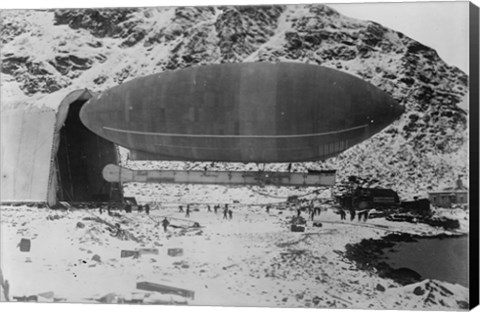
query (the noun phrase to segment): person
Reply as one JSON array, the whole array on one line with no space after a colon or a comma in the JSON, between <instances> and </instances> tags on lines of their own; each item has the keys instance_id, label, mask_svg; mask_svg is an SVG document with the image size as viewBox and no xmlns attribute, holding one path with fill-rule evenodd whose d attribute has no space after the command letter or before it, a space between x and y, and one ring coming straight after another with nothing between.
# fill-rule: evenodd
<instances>
[{"instance_id":1,"label":"person","mask_svg":"<svg viewBox=\"0 0 480 312\"><path fill-rule=\"evenodd\" d=\"M344 210L342 209L340 209L339 212L341 219L341 220L345 220L346 218L346 214Z\"/></svg>"},{"instance_id":2,"label":"person","mask_svg":"<svg viewBox=\"0 0 480 312\"><path fill-rule=\"evenodd\" d=\"M297 217L300 217L301 213L301 209L299 208L297 208Z\"/></svg>"},{"instance_id":3,"label":"person","mask_svg":"<svg viewBox=\"0 0 480 312\"><path fill-rule=\"evenodd\" d=\"M311 209L310 216L311 221L313 221L314 220L315 212L316 211L312 210Z\"/></svg>"},{"instance_id":4,"label":"person","mask_svg":"<svg viewBox=\"0 0 480 312\"><path fill-rule=\"evenodd\" d=\"M217 211L219 206L218 205L214 205L214 213L217 214Z\"/></svg>"},{"instance_id":5,"label":"person","mask_svg":"<svg viewBox=\"0 0 480 312\"><path fill-rule=\"evenodd\" d=\"M149 204L146 204L145 207L145 212L148 216L150 212L150 208Z\"/></svg>"},{"instance_id":6,"label":"person","mask_svg":"<svg viewBox=\"0 0 480 312\"><path fill-rule=\"evenodd\" d=\"M166 217L165 217L162 222L162 225L164 229L164 232L167 232L167 228L170 223L169 222Z\"/></svg>"},{"instance_id":7,"label":"person","mask_svg":"<svg viewBox=\"0 0 480 312\"><path fill-rule=\"evenodd\" d=\"M223 215L223 219L227 219L228 209L229 211L228 206L228 204L226 204L224 208Z\"/></svg>"},{"instance_id":8,"label":"person","mask_svg":"<svg viewBox=\"0 0 480 312\"><path fill-rule=\"evenodd\" d=\"M179 212L184 212L183 207L181 204L179 207Z\"/></svg>"},{"instance_id":9,"label":"person","mask_svg":"<svg viewBox=\"0 0 480 312\"><path fill-rule=\"evenodd\" d=\"M3 284L5 300L8 301L10 301L9 292L10 287L9 282L8 280L5 280Z\"/></svg>"},{"instance_id":10,"label":"person","mask_svg":"<svg viewBox=\"0 0 480 312\"><path fill-rule=\"evenodd\" d=\"M231 221L233 213L233 212L230 208L228 211L229 218Z\"/></svg>"},{"instance_id":11,"label":"person","mask_svg":"<svg viewBox=\"0 0 480 312\"><path fill-rule=\"evenodd\" d=\"M5 301L9 301L9 284L8 280L4 280L3 274L1 268L0 270L0 292L3 292L0 294L0 298Z\"/></svg>"},{"instance_id":12,"label":"person","mask_svg":"<svg viewBox=\"0 0 480 312\"><path fill-rule=\"evenodd\" d=\"M364 212L362 211L360 211L357 213L358 217L358 221L361 221L362 217Z\"/></svg>"},{"instance_id":13,"label":"person","mask_svg":"<svg viewBox=\"0 0 480 312\"><path fill-rule=\"evenodd\" d=\"M353 208L351 209L350 210L350 220L353 221L355 217L355 209Z\"/></svg>"},{"instance_id":14,"label":"person","mask_svg":"<svg viewBox=\"0 0 480 312\"><path fill-rule=\"evenodd\" d=\"M0 279L0 292L1 292L0 296L1 300L0 302L5 301L10 301L9 292L10 285L9 284L8 280L3 281L3 277L1 281Z\"/></svg>"},{"instance_id":15,"label":"person","mask_svg":"<svg viewBox=\"0 0 480 312\"><path fill-rule=\"evenodd\" d=\"M270 205L268 204L266 207L266 212L269 213L270 209Z\"/></svg>"},{"instance_id":16,"label":"person","mask_svg":"<svg viewBox=\"0 0 480 312\"><path fill-rule=\"evenodd\" d=\"M187 204L185 215L185 217L190 217L190 206L191 205Z\"/></svg>"},{"instance_id":17,"label":"person","mask_svg":"<svg viewBox=\"0 0 480 312\"><path fill-rule=\"evenodd\" d=\"M211 207L208 203L207 207L207 211L210 212L211 212Z\"/></svg>"},{"instance_id":18,"label":"person","mask_svg":"<svg viewBox=\"0 0 480 312\"><path fill-rule=\"evenodd\" d=\"M368 218L369 212L368 208L367 210L364 211L363 216L364 216L363 221L366 222Z\"/></svg>"},{"instance_id":19,"label":"person","mask_svg":"<svg viewBox=\"0 0 480 312\"><path fill-rule=\"evenodd\" d=\"M102 214L103 212L103 208L101 205L99 208L99 213Z\"/></svg>"}]
</instances>

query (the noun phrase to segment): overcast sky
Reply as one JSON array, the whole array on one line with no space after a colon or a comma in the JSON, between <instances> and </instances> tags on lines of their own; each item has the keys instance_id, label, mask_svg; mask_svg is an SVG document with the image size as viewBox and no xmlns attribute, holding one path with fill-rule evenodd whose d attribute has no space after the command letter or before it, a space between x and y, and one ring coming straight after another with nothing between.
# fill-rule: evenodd
<instances>
[{"instance_id":1,"label":"overcast sky","mask_svg":"<svg viewBox=\"0 0 480 312\"><path fill-rule=\"evenodd\" d=\"M427 46L434 48L442 59L448 64L456 66L468 73L468 2L406 2L402 3L375 3L331 4L331 6L344 15L361 19L375 21L387 27L401 32Z\"/></svg>"}]
</instances>

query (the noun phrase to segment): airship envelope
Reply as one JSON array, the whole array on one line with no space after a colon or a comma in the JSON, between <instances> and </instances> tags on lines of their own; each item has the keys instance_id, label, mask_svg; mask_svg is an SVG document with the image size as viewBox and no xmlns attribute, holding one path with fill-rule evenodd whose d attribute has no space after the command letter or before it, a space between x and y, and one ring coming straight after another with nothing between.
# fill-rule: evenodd
<instances>
[{"instance_id":1,"label":"airship envelope","mask_svg":"<svg viewBox=\"0 0 480 312\"><path fill-rule=\"evenodd\" d=\"M81 110L81 119L87 128L104 138L132 150L133 159L243 162L294 162L319 160L334 156L380 131L394 121L403 112L403 108L385 92L357 77L327 67L298 63L259 63L215 64L159 73L135 79L107 90L89 100Z\"/></svg>"}]
</instances>

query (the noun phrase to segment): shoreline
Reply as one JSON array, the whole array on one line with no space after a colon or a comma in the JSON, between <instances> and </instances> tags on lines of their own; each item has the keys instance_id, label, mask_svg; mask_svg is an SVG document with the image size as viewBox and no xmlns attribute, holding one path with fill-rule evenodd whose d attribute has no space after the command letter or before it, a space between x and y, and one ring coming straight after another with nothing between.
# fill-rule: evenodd
<instances>
[{"instance_id":1,"label":"shoreline","mask_svg":"<svg viewBox=\"0 0 480 312\"><path fill-rule=\"evenodd\" d=\"M424 235L404 233L391 233L379 239L364 239L360 242L356 244L348 244L345 246L346 250L345 256L350 260L355 262L360 269L369 271L370 270L376 271L380 277L389 278L402 285L406 285L411 284L425 280L419 273L408 267L404 267L397 269L388 264L383 256L388 249L392 249L400 243L416 243L418 240L438 239L456 238L468 236L468 233L442 233L434 235Z\"/></svg>"}]
</instances>

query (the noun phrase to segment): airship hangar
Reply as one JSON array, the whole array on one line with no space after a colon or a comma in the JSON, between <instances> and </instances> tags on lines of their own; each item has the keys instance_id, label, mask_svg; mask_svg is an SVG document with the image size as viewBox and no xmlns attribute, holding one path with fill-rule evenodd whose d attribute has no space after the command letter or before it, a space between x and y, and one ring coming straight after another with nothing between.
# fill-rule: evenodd
<instances>
[{"instance_id":1,"label":"airship hangar","mask_svg":"<svg viewBox=\"0 0 480 312\"><path fill-rule=\"evenodd\" d=\"M122 193L121 185L108 183L102 177L102 168L110 163L118 163L118 149L113 143L98 136L87 129L79 119L79 110L94 94L86 89L70 91L61 91L28 101L1 104L10 107L3 110L1 116L1 175L1 203L18 204L39 203L54 207L60 202L89 202L115 200L121 200Z\"/></svg>"},{"instance_id":2,"label":"airship hangar","mask_svg":"<svg viewBox=\"0 0 480 312\"><path fill-rule=\"evenodd\" d=\"M282 185L308 184L331 185L333 180L324 180L330 173L321 174L316 177L296 176L291 173L235 173L219 172L217 178L208 180L205 173L194 172L175 172L133 173L119 167L118 145L130 150L130 160L164 160L260 163L297 162L320 160L334 156L377 133L390 124L402 114L403 108L386 93L357 77L326 67L297 63L260 63L215 64L199 66L140 77L96 94L86 90L78 90L67 94L59 92L40 99L42 109L34 108L2 112L2 133L8 134L2 140L2 202L45 202L52 205L60 201L100 201L121 200L121 184L130 180L161 183L193 183L254 184L260 180ZM112 174L119 175L115 180Z\"/></svg>"}]
</instances>

